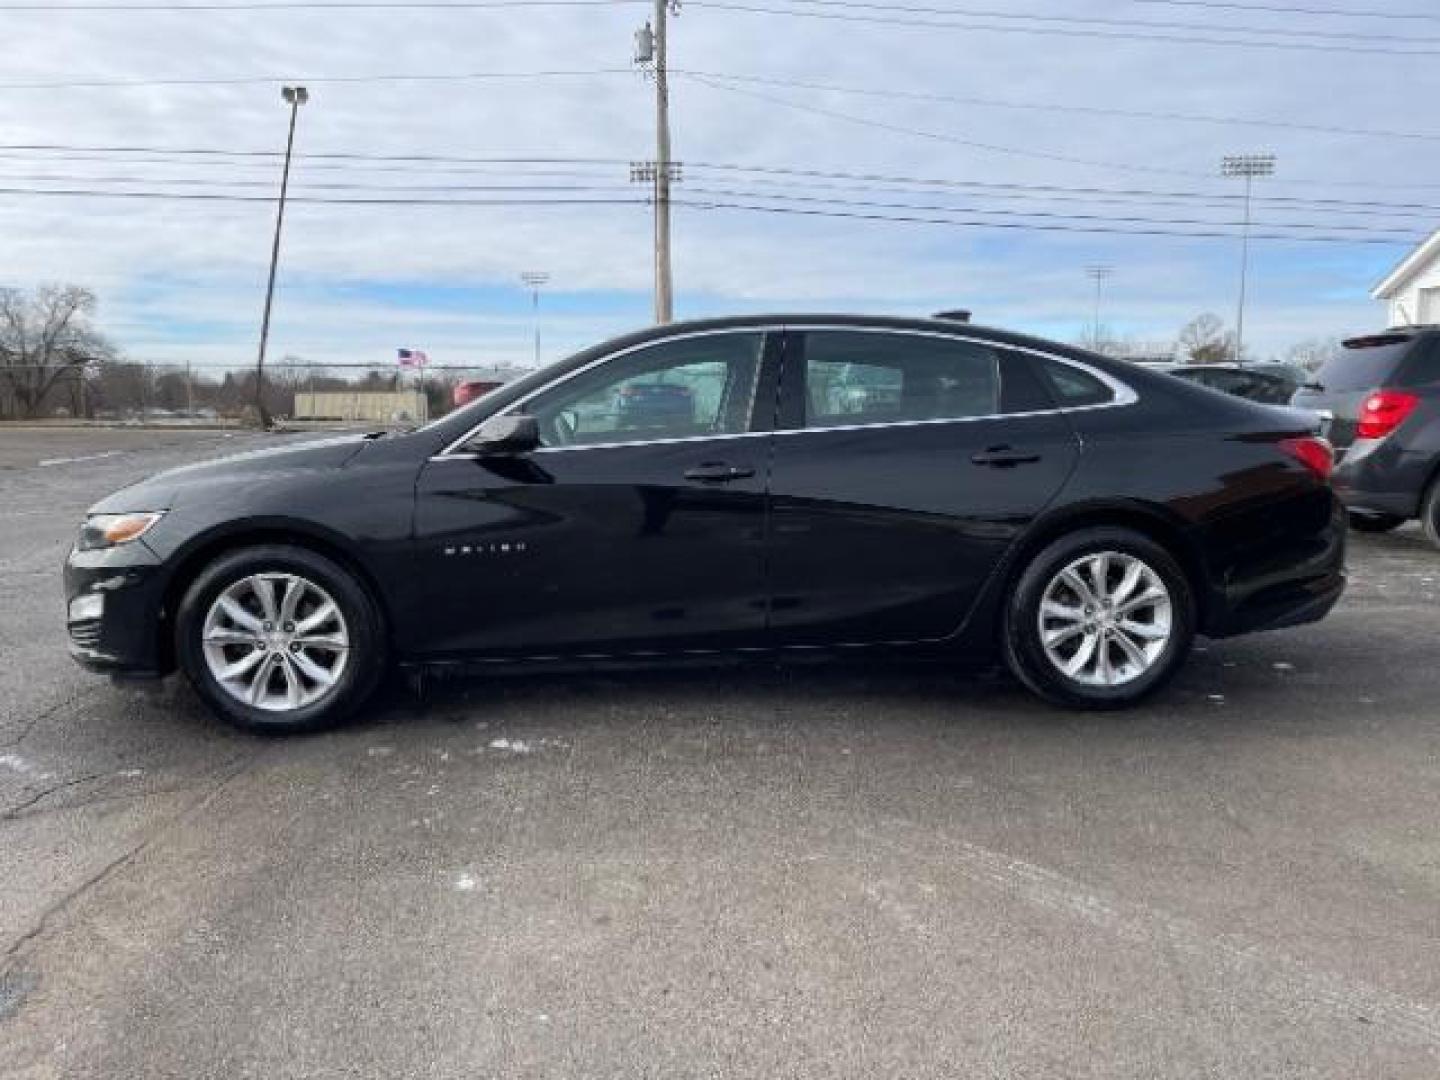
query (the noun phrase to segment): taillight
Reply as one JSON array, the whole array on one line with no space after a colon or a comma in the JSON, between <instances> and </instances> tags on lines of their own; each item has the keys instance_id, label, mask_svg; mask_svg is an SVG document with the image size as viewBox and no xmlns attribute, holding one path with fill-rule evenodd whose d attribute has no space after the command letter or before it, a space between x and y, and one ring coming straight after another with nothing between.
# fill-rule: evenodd
<instances>
[{"instance_id":1,"label":"taillight","mask_svg":"<svg viewBox=\"0 0 1440 1080\"><path fill-rule=\"evenodd\" d=\"M1362 404L1357 421L1356 434L1358 438L1375 439L1384 438L1401 425L1414 409L1420 400L1416 395L1396 390L1379 390L1368 396Z\"/></svg>"},{"instance_id":2,"label":"taillight","mask_svg":"<svg viewBox=\"0 0 1440 1080\"><path fill-rule=\"evenodd\" d=\"M1308 468L1319 480L1328 480L1333 470L1334 454L1332 446L1326 439L1316 436L1283 439L1278 445L1281 450Z\"/></svg>"}]
</instances>

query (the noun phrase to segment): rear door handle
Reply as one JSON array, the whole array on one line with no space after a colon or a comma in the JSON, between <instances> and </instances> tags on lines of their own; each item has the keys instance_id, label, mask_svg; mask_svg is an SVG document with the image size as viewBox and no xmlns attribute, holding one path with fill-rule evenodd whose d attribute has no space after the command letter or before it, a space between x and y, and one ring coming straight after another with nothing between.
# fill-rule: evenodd
<instances>
[{"instance_id":1,"label":"rear door handle","mask_svg":"<svg viewBox=\"0 0 1440 1080\"><path fill-rule=\"evenodd\" d=\"M736 466L725 463L707 462L686 470L684 476L687 480L718 483L724 483L754 477L755 469L749 466Z\"/></svg>"},{"instance_id":2,"label":"rear door handle","mask_svg":"<svg viewBox=\"0 0 1440 1080\"><path fill-rule=\"evenodd\" d=\"M1007 445L992 446L972 456L971 462L978 465L1003 468L1024 464L1035 463L1041 460L1041 455L1036 452L1013 448Z\"/></svg>"}]
</instances>

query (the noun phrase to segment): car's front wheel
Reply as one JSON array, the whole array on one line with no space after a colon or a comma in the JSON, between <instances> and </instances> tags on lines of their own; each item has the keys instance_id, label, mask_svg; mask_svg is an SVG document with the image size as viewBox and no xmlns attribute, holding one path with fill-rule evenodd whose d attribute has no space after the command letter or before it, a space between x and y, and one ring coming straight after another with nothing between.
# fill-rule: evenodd
<instances>
[{"instance_id":1,"label":"car's front wheel","mask_svg":"<svg viewBox=\"0 0 1440 1080\"><path fill-rule=\"evenodd\" d=\"M187 590L176 615L176 650L179 663L202 698L223 717L240 728L271 734L319 730L343 720L370 695L384 670L384 638L378 609L360 582L334 561L307 549L286 545L264 545L227 552L204 569Z\"/></svg>"},{"instance_id":2,"label":"car's front wheel","mask_svg":"<svg viewBox=\"0 0 1440 1080\"><path fill-rule=\"evenodd\" d=\"M1168 551L1144 535L1124 528L1100 527L1083 529L1052 542L1033 557L1020 576L1011 595L1004 626L1004 651L1009 667L1020 680L1044 698L1067 706L1096 709L1123 707L1136 702L1166 682L1184 660L1194 639L1194 596L1185 573Z\"/></svg>"}]
</instances>

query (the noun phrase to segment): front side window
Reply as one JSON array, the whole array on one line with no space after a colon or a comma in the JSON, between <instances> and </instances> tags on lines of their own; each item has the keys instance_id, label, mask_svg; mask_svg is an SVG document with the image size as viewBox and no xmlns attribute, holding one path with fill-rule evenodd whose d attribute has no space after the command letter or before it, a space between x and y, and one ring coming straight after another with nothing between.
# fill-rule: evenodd
<instances>
[{"instance_id":1,"label":"front side window","mask_svg":"<svg viewBox=\"0 0 1440 1080\"><path fill-rule=\"evenodd\" d=\"M984 344L920 335L834 331L811 331L805 342L806 424L808 428L954 419L996 415L1000 412L998 356Z\"/></svg>"},{"instance_id":2,"label":"front side window","mask_svg":"<svg viewBox=\"0 0 1440 1080\"><path fill-rule=\"evenodd\" d=\"M544 447L576 446L701 437L741 433L748 430L764 341L763 332L703 335L655 344L611 359L533 398L523 409L537 419Z\"/></svg>"}]
</instances>

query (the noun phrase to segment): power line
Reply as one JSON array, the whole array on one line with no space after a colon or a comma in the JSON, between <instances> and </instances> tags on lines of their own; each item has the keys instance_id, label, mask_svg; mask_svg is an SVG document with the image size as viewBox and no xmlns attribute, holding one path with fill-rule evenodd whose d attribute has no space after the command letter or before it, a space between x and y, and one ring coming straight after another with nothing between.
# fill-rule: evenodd
<instances>
[{"instance_id":1,"label":"power line","mask_svg":"<svg viewBox=\"0 0 1440 1080\"><path fill-rule=\"evenodd\" d=\"M428 153L402 154L384 154L353 152L310 152L295 155L297 160L349 161L354 162L450 163L512 165L585 164L628 166L630 158L586 157L553 155L539 156L463 156ZM276 159L284 156L282 151L222 148L218 147L173 147L134 145L86 145L47 143L0 143L0 151L49 153L54 152L75 152L117 154L160 154L193 156L200 158Z\"/></svg>"},{"instance_id":2,"label":"power line","mask_svg":"<svg viewBox=\"0 0 1440 1080\"><path fill-rule=\"evenodd\" d=\"M1241 221L1194 218L1157 218L1134 215L1113 216L1068 212L1060 213L1036 210L987 209L928 204L901 203L870 200L855 200L784 193L762 194L736 190L690 187L687 192L696 195L713 195L720 198L761 198L770 201L822 204L846 207L924 212L970 213L992 216L1047 220L1114 222L1165 225L1191 225L1211 227L1243 227ZM1381 232L1402 233L1401 239L1415 236L1415 230L1410 228L1349 225L1320 225L1298 222L1290 222L1275 226L1302 231L1321 230L1361 232L1373 236Z\"/></svg>"},{"instance_id":3,"label":"power line","mask_svg":"<svg viewBox=\"0 0 1440 1080\"><path fill-rule=\"evenodd\" d=\"M891 215L875 213L758 205L716 201L694 202L688 200L676 204L701 209L729 209L772 214L916 224L935 224L967 227L1031 231L1143 236L1166 236L1199 239L1234 239L1235 233L1215 231L1179 231L1159 228L1125 229L1095 225L1070 226L1055 224L1035 224L1012 222L995 222L911 215ZM1251 233L1251 239L1300 242L1408 245L1418 239L1360 238L1315 235L1290 235L1274 233Z\"/></svg>"},{"instance_id":4,"label":"power line","mask_svg":"<svg viewBox=\"0 0 1440 1080\"><path fill-rule=\"evenodd\" d=\"M997 215L1008 212L857 201L813 200L828 206L804 207L767 205L783 197L719 189L713 197L697 201L688 198L675 204L704 209L732 209L768 213L905 223L929 223L1012 230L1234 239L1228 222L1194 221L1202 229L1178 229L1168 226L1193 224L1183 219L1152 219L1136 216L1108 218L1085 215L1048 215L1040 212L1023 214L1024 221L997 221L980 218L934 217L935 213ZM646 198L457 198L289 196L289 202L323 206L402 207L485 207L550 206L577 207L647 205ZM86 188L40 189L0 186L0 195L250 204L272 204L274 196L205 192L120 191ZM1281 241L1380 244L1413 244L1418 237L1412 232L1396 236L1382 236L1374 231L1349 237L1319 231L1325 227L1293 223L1274 227L1285 230L1251 234L1253 238ZM784 196L790 201L807 201L802 196ZM768 203L731 201L758 198ZM828 209L831 204L855 209ZM907 211L903 213L879 213L883 210Z\"/></svg>"},{"instance_id":5,"label":"power line","mask_svg":"<svg viewBox=\"0 0 1440 1080\"><path fill-rule=\"evenodd\" d=\"M714 89L747 96L784 107L889 132L1003 154L1100 168L1192 178L1208 178L1206 174L1194 171L1078 157L1050 152L982 142L948 134L904 126L827 108L802 103L774 95L725 83L691 73L688 78ZM1387 187L1440 189L1440 184L1430 183L1382 185L1367 181L1312 181L1307 182L1332 186L1363 187L1369 190Z\"/></svg>"},{"instance_id":6,"label":"power line","mask_svg":"<svg viewBox=\"0 0 1440 1080\"><path fill-rule=\"evenodd\" d=\"M1198 45L1234 48L1255 48L1391 56L1429 57L1440 55L1436 50L1413 50L1341 43L1330 45L1316 42L1275 40L1268 41L1207 37L1191 33L1138 33L1113 30L1089 29L1084 26L996 25L992 23L963 22L946 19L904 18L880 14L859 14L848 12L776 7L758 3L742 3L735 0L690 0L694 6L718 10L878 25L931 29L950 29L984 33L1011 33L1181 44L1190 47ZM1137 26L1160 24L1136 23ZM1211 28L1222 33L1224 28Z\"/></svg>"},{"instance_id":7,"label":"power line","mask_svg":"<svg viewBox=\"0 0 1440 1080\"><path fill-rule=\"evenodd\" d=\"M1433 141L1440 141L1440 133L1407 132L1384 129L1355 128L1281 120L1216 116L1053 103L1020 102L920 91L909 91L883 87L860 87L802 80L699 70L671 69L677 74L685 74L732 82L902 100L932 101L983 107L1122 117L1127 118L1233 126L1237 125L1305 131L1317 133Z\"/></svg>"},{"instance_id":8,"label":"power line","mask_svg":"<svg viewBox=\"0 0 1440 1080\"><path fill-rule=\"evenodd\" d=\"M943 186L965 189L973 198L1131 206L1138 200L1159 206L1188 205L1223 209L1238 203L1243 196L1114 189L1067 189L1037 185L1031 190L1022 185L989 184L982 182L951 182ZM323 192L463 194L481 192L545 194L618 192L632 189L627 182L565 183L394 183L317 181L304 179L296 181L297 190ZM127 174L82 175L47 173L0 173L0 183L66 185L130 185L157 184L167 188L272 189L273 180ZM1440 205L1402 203L1392 208L1371 204L1343 204L1334 206L1273 196L1271 210L1278 213L1326 213L1339 215L1428 221ZM879 194L917 195L916 186L935 186L939 182L890 177L887 188L872 184L832 183L800 179L800 187L817 191L830 191L848 195ZM746 177L747 184L783 185L787 192L796 188L797 177L774 178L762 175ZM700 171L749 172L744 166L726 167L697 163L691 167ZM790 195L751 191L740 193L727 191L720 194L783 199ZM574 178L603 182L604 174L575 172Z\"/></svg>"},{"instance_id":9,"label":"power line","mask_svg":"<svg viewBox=\"0 0 1440 1080\"><path fill-rule=\"evenodd\" d=\"M19 0L0 4L0 11L46 13L163 12L167 13L310 9L314 10L397 9L443 9L472 10L549 7L564 8L611 8L638 3L644 0L268 0L219 0L199 0L193 3L176 3L169 0L119 0L113 3L76 2L70 3L53 3Z\"/></svg>"},{"instance_id":10,"label":"power line","mask_svg":"<svg viewBox=\"0 0 1440 1080\"><path fill-rule=\"evenodd\" d=\"M856 194L924 194L927 188L940 187L963 190L975 198L1130 206L1139 201L1162 206L1188 205L1220 209L1238 203L1244 197L1237 195L1110 189L1067 189L1056 186L995 184L960 181L941 182L906 178L886 178L884 186L847 181L840 184L790 176L774 177L763 175L746 175L746 183ZM330 191L458 193L482 191L545 193L550 192L593 192L631 190L628 183L413 183L339 182L302 179L295 182L301 190ZM166 187L187 187L272 189L273 180L143 175L24 173L0 173L0 182L35 184L157 184ZM1280 196L1254 199L1271 203L1270 210L1279 213L1308 213L1320 211L1345 216L1431 220L1440 204L1355 204L1334 200L1302 200ZM693 170L748 173L761 171L744 165L731 167L694 163ZM574 179L604 181L605 175L576 171L558 174Z\"/></svg>"},{"instance_id":11,"label":"power line","mask_svg":"<svg viewBox=\"0 0 1440 1080\"><path fill-rule=\"evenodd\" d=\"M1238 35L1247 33L1283 37L1314 38L1322 40L1365 41L1432 44L1440 43L1440 39L1397 34L1377 34L1303 29L1292 26L1276 27L1217 25L1213 23L1143 20L1090 16L1059 15L901 3L881 3L874 0L782 0L787 4L827 9L861 10L1041 23L1059 23L1086 26L1166 30L1194 30ZM696 0L708 4L710 0Z\"/></svg>"},{"instance_id":12,"label":"power line","mask_svg":"<svg viewBox=\"0 0 1440 1080\"><path fill-rule=\"evenodd\" d=\"M1440 21L1440 15L1433 14L1361 10L1231 2L1227 0L1132 0L1137 3L1191 8L1286 14L1305 14L1322 16L1392 20L1409 20Z\"/></svg>"},{"instance_id":13,"label":"power line","mask_svg":"<svg viewBox=\"0 0 1440 1080\"><path fill-rule=\"evenodd\" d=\"M1387 35L1347 35L1257 27L1226 28L1194 24L1043 15L957 9L823 0L823 9L786 8L727 0L692 0L692 4L716 10L924 28L946 28L977 32L1042 34L1227 47L1303 50L1393 56L1440 56L1433 50L1396 49L1355 44L1360 40L1410 40ZM31 0L14 0L0 5L0 11L35 13L98 13L141 12L186 13L305 10L449 10L474 11L545 7L566 8L613 8L642 0L199 0L193 3L175 3L168 0L120 0L110 3L42 3ZM855 12L875 9L1001 20L1035 20L1029 25L1003 25ZM1290 40L1247 40L1237 37L1204 37L1189 33L1133 32L1149 28L1289 36ZM1314 38L1341 37L1348 39L1333 45L1294 39L1298 36ZM1132 31L1087 28L1094 27L1133 27ZM817 0L788 0L792 3L821 3ZM1065 23L1061 26L1041 26L1040 22ZM1258 11L1265 9L1235 5L1239 9Z\"/></svg>"},{"instance_id":14,"label":"power line","mask_svg":"<svg viewBox=\"0 0 1440 1080\"><path fill-rule=\"evenodd\" d=\"M687 74L730 82L902 100L931 101L991 108L1121 117L1169 122L1201 123L1222 126L1249 126L1351 136L1430 141L1440 141L1440 133L1407 131L1382 128L1361 128L1252 117L1220 116L1054 103L1027 102L878 87L862 87L749 74L671 68L675 74ZM588 78L634 74L631 68L586 69L497 72L398 72L355 75L305 75L306 84L364 85L368 83L494 81L558 78ZM294 75L246 75L157 78L81 79L0 82L0 91L149 88L157 87L279 85Z\"/></svg>"},{"instance_id":15,"label":"power line","mask_svg":"<svg viewBox=\"0 0 1440 1080\"><path fill-rule=\"evenodd\" d=\"M595 69L520 71L516 72L414 73L381 73L351 76L305 76L306 84L354 84L400 82L425 82L515 80L550 78L579 78L634 74L631 68L601 68ZM294 75L250 75L240 76L122 79L88 79L0 82L0 90L112 89L176 86L220 86L277 85L295 79Z\"/></svg>"},{"instance_id":16,"label":"power line","mask_svg":"<svg viewBox=\"0 0 1440 1080\"><path fill-rule=\"evenodd\" d=\"M705 76L691 74L685 77L714 89L746 96L788 108L876 129L996 153L1093 167L1195 178L1204 175L1192 171L1084 158L983 142L943 133L894 124L818 106L797 102L778 96L715 81Z\"/></svg>"},{"instance_id":17,"label":"power line","mask_svg":"<svg viewBox=\"0 0 1440 1080\"><path fill-rule=\"evenodd\" d=\"M979 192L1093 196L1098 198L1201 201L1215 203L1238 202L1242 196L1224 192L961 180L864 171L831 170L690 160L687 168L782 178L834 180L849 183L934 187ZM629 159L599 158L552 155L530 158L507 156L451 156L431 153L420 155L389 154L295 155L307 170L349 173L391 172L413 175L416 163L433 172L452 172L467 175L498 170L550 177L590 178L594 169L628 168ZM153 164L227 169L271 167L276 151L185 147L0 144L0 165L6 155L42 155L37 161L111 162L117 154L125 164ZM1386 210L1440 211L1440 204L1272 195L1256 197L1256 202L1283 207L1317 207L1370 213Z\"/></svg>"}]
</instances>

